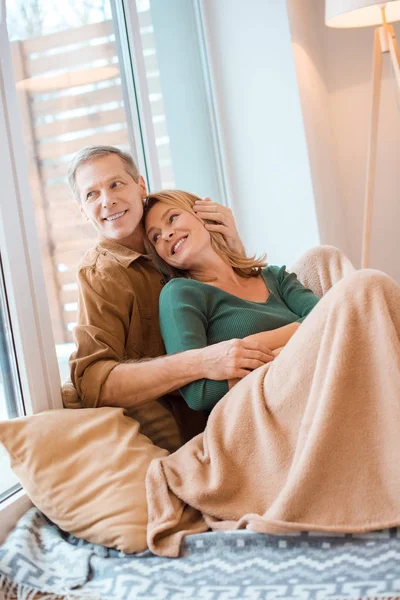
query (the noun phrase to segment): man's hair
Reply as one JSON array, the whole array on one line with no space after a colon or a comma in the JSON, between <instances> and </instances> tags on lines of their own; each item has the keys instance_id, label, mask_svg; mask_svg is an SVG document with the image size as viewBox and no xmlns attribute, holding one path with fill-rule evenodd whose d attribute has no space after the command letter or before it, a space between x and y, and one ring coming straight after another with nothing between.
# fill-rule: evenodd
<instances>
[{"instance_id":1,"label":"man's hair","mask_svg":"<svg viewBox=\"0 0 400 600\"><path fill-rule=\"evenodd\" d=\"M221 232L210 231L211 244L216 253L228 264L232 267L235 272L242 277L247 278L258 276L261 272L262 268L267 264L265 254L259 258L255 256L247 257L230 250ZM179 190L163 190L163 191L151 194L146 197L144 204L144 213L142 221L144 225L147 217L151 209L161 201L173 207L192 213L202 221L198 215L194 212L193 207L196 201L201 199L193 194ZM154 263L167 279L178 277L190 277L187 271L178 269L167 264L157 253L153 245L146 237L145 243L147 251L150 255ZM205 223L212 223L214 222L205 218Z\"/></svg>"},{"instance_id":2,"label":"man's hair","mask_svg":"<svg viewBox=\"0 0 400 600\"><path fill-rule=\"evenodd\" d=\"M102 157L109 155L118 155L125 165L127 172L131 175L135 182L138 182L139 174L137 167L130 154L122 151L116 147L103 145L96 145L94 146L88 146L78 151L69 164L68 175L68 180L75 199L80 204L81 202L76 182L76 178L77 170L83 165Z\"/></svg>"}]
</instances>

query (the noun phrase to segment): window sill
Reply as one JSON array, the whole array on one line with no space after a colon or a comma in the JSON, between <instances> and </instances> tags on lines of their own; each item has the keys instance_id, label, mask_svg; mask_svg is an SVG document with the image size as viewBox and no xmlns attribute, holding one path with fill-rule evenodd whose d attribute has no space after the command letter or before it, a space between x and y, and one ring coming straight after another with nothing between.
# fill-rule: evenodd
<instances>
[{"instance_id":1,"label":"window sill","mask_svg":"<svg viewBox=\"0 0 400 600\"><path fill-rule=\"evenodd\" d=\"M18 520L28 509L32 507L32 502L28 497L24 490L20 490L9 498L0 504L0 543L4 543L3 542Z\"/></svg>"}]
</instances>

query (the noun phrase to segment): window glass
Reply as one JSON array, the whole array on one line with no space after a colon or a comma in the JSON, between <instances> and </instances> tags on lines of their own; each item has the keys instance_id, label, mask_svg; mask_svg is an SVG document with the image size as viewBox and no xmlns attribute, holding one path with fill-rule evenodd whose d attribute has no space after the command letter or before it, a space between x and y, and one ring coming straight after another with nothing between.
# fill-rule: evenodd
<instances>
[{"instance_id":1,"label":"window glass","mask_svg":"<svg viewBox=\"0 0 400 600\"><path fill-rule=\"evenodd\" d=\"M86 250L92 246L97 235L91 224L85 221L71 195L67 180L68 163L75 153L84 146L99 144L114 145L129 152L128 129L123 97L114 28L109 0L65 0L61 3L50 0L6 0L7 22L21 119L29 166L29 175L53 329L62 381L68 376L68 358L73 348L72 331L76 322L77 298L76 267Z\"/></svg>"},{"instance_id":2,"label":"window glass","mask_svg":"<svg viewBox=\"0 0 400 600\"><path fill-rule=\"evenodd\" d=\"M77 204L73 201L67 180L68 164L75 153L85 146L100 144L114 145L129 152L134 128L128 117L134 112L135 98L130 97L124 77L129 77L129 57L123 57L124 65L120 64L118 52L122 41L134 27L133 36L139 35L145 74L139 82L147 82L141 100L150 106L151 119L149 135L148 125L138 128L155 142L157 167L162 188L181 188L223 203L220 173L206 83L206 69L202 60L201 41L193 3L174 0L138 0L130 5L135 13L135 24L123 22L116 30L118 19L112 15L110 0L6 0L7 20L23 135L28 158L29 176L53 330L62 381L68 376L68 358L74 348L72 332L76 323L77 295L76 268L85 251L94 245L97 236L93 227L81 215ZM138 147L143 141L134 140ZM146 156L144 162L154 160Z\"/></svg>"},{"instance_id":3,"label":"window glass","mask_svg":"<svg viewBox=\"0 0 400 600\"><path fill-rule=\"evenodd\" d=\"M201 20L196 11L195 2L184 2L177 0L136 0L137 14L140 27L140 36L158 161L162 187L183 189L203 197L210 196L217 202L225 203L218 138L216 131L208 65L206 58Z\"/></svg>"},{"instance_id":4,"label":"window glass","mask_svg":"<svg viewBox=\"0 0 400 600\"><path fill-rule=\"evenodd\" d=\"M24 414L24 410L15 355L12 331L9 318L6 293L4 283L2 267L0 257L0 420L6 420L20 416ZM0 501L15 489L19 488L17 481L9 467L8 457L0 443L0 470L1 474L0 483Z\"/></svg>"}]
</instances>

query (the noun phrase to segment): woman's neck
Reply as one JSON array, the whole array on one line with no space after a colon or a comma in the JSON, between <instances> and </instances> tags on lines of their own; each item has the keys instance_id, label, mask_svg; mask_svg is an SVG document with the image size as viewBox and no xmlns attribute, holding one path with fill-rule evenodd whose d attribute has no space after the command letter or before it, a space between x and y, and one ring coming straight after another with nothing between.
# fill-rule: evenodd
<instances>
[{"instance_id":1,"label":"woman's neck","mask_svg":"<svg viewBox=\"0 0 400 600\"><path fill-rule=\"evenodd\" d=\"M234 270L231 266L224 261L220 256L213 252L213 255L205 257L204 254L201 265L197 265L188 271L190 278L194 279L201 282L212 284L218 287L230 286L235 285L239 285L242 279Z\"/></svg>"}]
</instances>

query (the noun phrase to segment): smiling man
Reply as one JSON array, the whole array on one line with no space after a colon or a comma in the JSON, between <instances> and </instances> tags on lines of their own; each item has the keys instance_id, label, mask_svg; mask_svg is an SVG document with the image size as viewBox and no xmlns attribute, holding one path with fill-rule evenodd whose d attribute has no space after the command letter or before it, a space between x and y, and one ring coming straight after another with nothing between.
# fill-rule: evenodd
<instances>
[{"instance_id":1,"label":"smiling man","mask_svg":"<svg viewBox=\"0 0 400 600\"><path fill-rule=\"evenodd\" d=\"M70 359L71 377L77 390L83 407L116 406L130 409L131 416L137 419L143 432L159 445L172 451L196 430L189 431L185 405L179 396L167 396L173 391L195 380L204 378L221 380L237 378L267 361L257 342L249 343L238 339L166 357L160 333L158 318L158 302L163 283L160 273L145 254L144 235L142 224L143 201L146 196L146 185L130 155L108 145L83 148L72 160L69 171L69 181L74 195L85 218L90 221L99 233L98 244L86 253L78 268L78 283L79 291L77 325L74 334L77 349ZM210 201L202 201L197 208L199 214L209 219L211 214L215 224L209 227L220 229L232 249L243 249L230 210ZM175 435L175 442L171 443L176 422L181 425L180 437Z\"/></svg>"}]
</instances>

